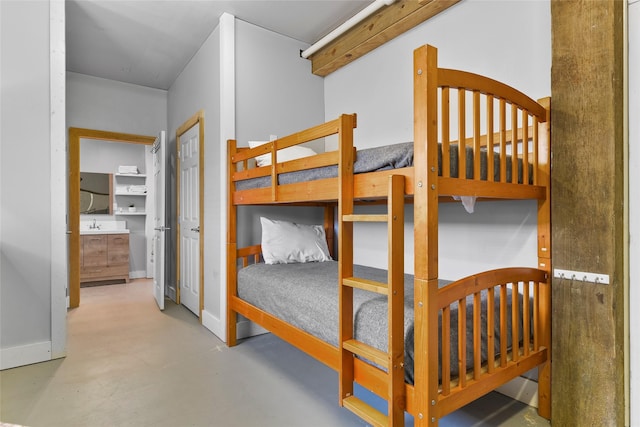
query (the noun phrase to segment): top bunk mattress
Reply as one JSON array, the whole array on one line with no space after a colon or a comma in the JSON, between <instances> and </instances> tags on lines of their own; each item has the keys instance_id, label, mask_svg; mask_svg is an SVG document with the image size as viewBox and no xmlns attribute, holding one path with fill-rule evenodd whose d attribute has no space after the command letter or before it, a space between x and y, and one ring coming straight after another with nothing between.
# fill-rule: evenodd
<instances>
[{"instance_id":1,"label":"top bunk mattress","mask_svg":"<svg viewBox=\"0 0 640 427\"><path fill-rule=\"evenodd\" d=\"M397 169L413 166L413 142L406 142L358 150L354 164L354 174ZM338 176L338 165L329 166L279 174L278 179L278 184L283 185L329 178L334 178ZM267 187L271 186L271 176L236 181L236 190L246 190ZM450 145L450 167L449 176L454 177L459 177L458 145ZM472 147L466 147L466 179L474 179L474 151ZM481 180L487 180L487 151L481 149L480 170ZM500 182L500 157L498 152L494 154L494 181ZM512 182L512 175L511 156L507 155L506 182ZM442 149L439 143L438 158L439 175L442 176ZM518 183L522 183L522 159L518 159ZM529 165L530 170L529 177L532 184L532 166Z\"/></svg>"},{"instance_id":2,"label":"top bunk mattress","mask_svg":"<svg viewBox=\"0 0 640 427\"><path fill-rule=\"evenodd\" d=\"M332 345L337 347L338 327L338 263L334 261L267 265L260 262L238 270L237 291L239 298L308 333ZM387 297L354 288L354 338L360 341L386 352L388 339ZM405 292L404 315L405 381L413 385L414 355L414 293L413 276L405 273L404 288ZM354 265L354 276L385 283L387 282L387 272L380 269ZM451 343L457 342L458 305L451 305ZM451 345L451 376L458 376L458 354L457 345ZM468 369L472 368L473 354L473 334L467 334L467 353ZM487 299L485 291L482 297L482 333L486 335L487 313ZM500 329L498 325L494 331L496 355L500 353ZM474 310L466 309L467 326L472 324ZM495 312L498 317L500 295L496 292ZM507 309L510 314L512 298L508 289ZM487 349L482 347L481 355L483 362L487 357ZM467 297L467 307L473 307L473 297ZM511 338L507 335L507 346L511 348ZM451 282L439 280L441 287ZM507 316L509 325L511 317Z\"/></svg>"}]
</instances>

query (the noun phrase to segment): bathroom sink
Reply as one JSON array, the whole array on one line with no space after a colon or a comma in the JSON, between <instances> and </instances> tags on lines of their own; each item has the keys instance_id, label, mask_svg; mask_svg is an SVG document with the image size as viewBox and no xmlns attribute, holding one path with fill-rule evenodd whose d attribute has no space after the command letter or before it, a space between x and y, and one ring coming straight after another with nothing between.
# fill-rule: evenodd
<instances>
[{"instance_id":1,"label":"bathroom sink","mask_svg":"<svg viewBox=\"0 0 640 427\"><path fill-rule=\"evenodd\" d=\"M128 234L131 232L127 229L104 229L106 230L100 229L81 229L80 232L81 235L85 235L106 234Z\"/></svg>"},{"instance_id":2,"label":"bathroom sink","mask_svg":"<svg viewBox=\"0 0 640 427\"><path fill-rule=\"evenodd\" d=\"M129 234L129 231L126 227L126 221L98 220L89 219L89 220L80 220L80 234L83 235L110 234Z\"/></svg>"}]
</instances>

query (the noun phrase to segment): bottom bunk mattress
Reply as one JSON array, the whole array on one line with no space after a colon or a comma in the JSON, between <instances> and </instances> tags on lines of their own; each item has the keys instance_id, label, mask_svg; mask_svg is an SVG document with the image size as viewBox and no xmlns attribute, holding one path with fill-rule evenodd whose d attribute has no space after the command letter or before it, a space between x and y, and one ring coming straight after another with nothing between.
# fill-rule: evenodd
<instances>
[{"instance_id":1,"label":"bottom bunk mattress","mask_svg":"<svg viewBox=\"0 0 640 427\"><path fill-rule=\"evenodd\" d=\"M291 264L280 264L268 265L261 263L250 265L238 271L237 289L238 297L268 313L330 344L337 346L338 334L338 263L334 261ZM354 337L358 340L386 352L388 339L387 297L354 288ZM404 333L405 357L405 381L413 385L414 349L414 293L413 276L405 275ZM458 356L457 341L458 305L451 305L451 377L458 376ZM387 271L379 269L355 265L353 276L387 283ZM482 297L481 319L483 342L487 331L487 299L485 291ZM472 369L473 353L473 333L467 333L467 369ZM473 298L468 296L466 315L468 328L473 324ZM500 329L497 321L494 333L496 356L500 351ZM500 295L496 291L495 314L499 316ZM483 363L488 358L485 344L480 352ZM511 291L508 289L507 310L511 314ZM511 347L511 334L507 334L507 347ZM440 280L440 286L446 286L449 282Z\"/></svg>"}]
</instances>

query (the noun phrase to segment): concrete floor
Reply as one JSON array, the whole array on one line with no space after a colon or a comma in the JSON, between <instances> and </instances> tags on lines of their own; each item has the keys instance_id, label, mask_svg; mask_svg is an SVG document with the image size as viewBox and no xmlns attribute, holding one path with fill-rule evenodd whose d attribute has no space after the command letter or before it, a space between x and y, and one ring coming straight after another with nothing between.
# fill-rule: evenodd
<instances>
[{"instance_id":1,"label":"concrete floor","mask_svg":"<svg viewBox=\"0 0 640 427\"><path fill-rule=\"evenodd\" d=\"M68 312L68 342L66 358L0 372L0 422L34 427L153 426L217 426L268 427L306 426L313 427L366 425L359 418L337 405L337 373L270 334L252 338L233 348L227 348L220 340L199 324L197 318L185 308L168 302L164 313L157 310L152 294L151 281L137 280L128 284L82 288L81 306ZM549 422L539 417L534 409L497 393L491 394L442 419L439 426L549 426ZM381 402L359 389L364 398L375 404ZM413 425L412 417L407 414L407 425Z\"/></svg>"}]
</instances>

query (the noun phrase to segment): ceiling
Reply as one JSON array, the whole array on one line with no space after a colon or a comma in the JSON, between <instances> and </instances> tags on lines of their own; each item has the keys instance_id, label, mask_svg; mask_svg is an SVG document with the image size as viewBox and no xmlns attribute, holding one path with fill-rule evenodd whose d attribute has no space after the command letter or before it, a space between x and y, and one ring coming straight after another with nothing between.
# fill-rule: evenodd
<instances>
[{"instance_id":1,"label":"ceiling","mask_svg":"<svg viewBox=\"0 0 640 427\"><path fill-rule=\"evenodd\" d=\"M67 71L160 89L168 89L216 26L221 13L227 12L242 20L286 36L311 44L318 40L371 3L371 0L241 0L230 1L201 0L66 0L66 39Z\"/></svg>"}]
</instances>

